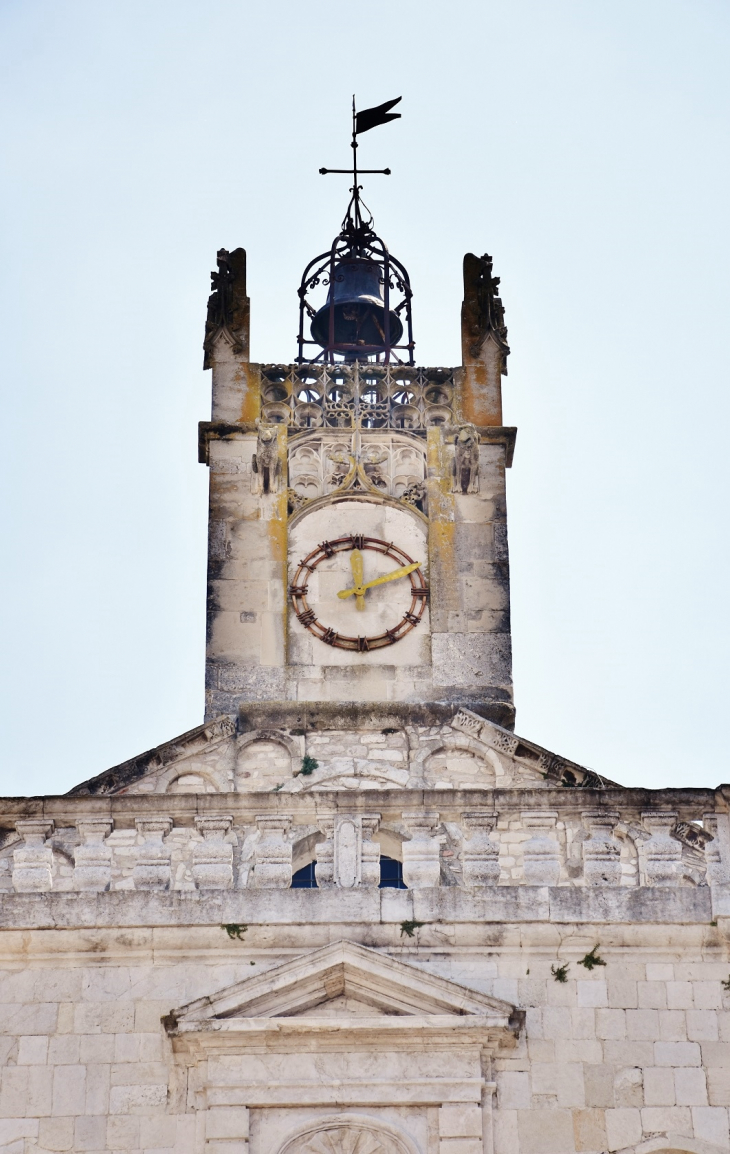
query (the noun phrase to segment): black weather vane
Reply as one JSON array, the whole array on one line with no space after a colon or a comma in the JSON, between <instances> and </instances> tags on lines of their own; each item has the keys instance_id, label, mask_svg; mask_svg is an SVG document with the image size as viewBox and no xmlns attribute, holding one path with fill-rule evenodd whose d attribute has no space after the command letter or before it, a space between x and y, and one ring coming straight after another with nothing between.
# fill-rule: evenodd
<instances>
[{"instance_id":1,"label":"black weather vane","mask_svg":"<svg viewBox=\"0 0 730 1154\"><path fill-rule=\"evenodd\" d=\"M389 111L401 101L402 97L395 98L375 107L356 112L355 95L352 97L352 135L351 146L353 154L352 169L329 169L324 167L319 169L320 175L333 174L345 174L353 176L352 199L347 212L354 210L355 226L361 226L360 202L359 193L362 187L358 185L358 176L364 174L376 174L391 175L391 169L358 169L357 161L358 135L382 124L401 118L401 114Z\"/></svg>"},{"instance_id":2,"label":"black weather vane","mask_svg":"<svg viewBox=\"0 0 730 1154\"><path fill-rule=\"evenodd\" d=\"M375 107L357 112L353 95L352 112L352 169L320 169L320 174L339 173L352 176L351 196L341 228L329 251L321 254L306 266L299 289L299 306L298 363L334 362L338 356L346 361L363 361L373 358L377 361L403 363L404 353L412 365L414 348L411 311L412 290L406 269L389 251L383 240L374 233L372 218L360 199L359 176L364 173L390 175L391 169L359 169L357 164L358 134L401 117L390 110L403 98L398 97ZM327 302L317 310L309 300L309 294L320 285L328 287ZM322 351L309 361L305 356L305 346L319 345ZM311 340L305 334L305 323L311 322ZM361 208L367 211L367 220L363 219Z\"/></svg>"}]
</instances>

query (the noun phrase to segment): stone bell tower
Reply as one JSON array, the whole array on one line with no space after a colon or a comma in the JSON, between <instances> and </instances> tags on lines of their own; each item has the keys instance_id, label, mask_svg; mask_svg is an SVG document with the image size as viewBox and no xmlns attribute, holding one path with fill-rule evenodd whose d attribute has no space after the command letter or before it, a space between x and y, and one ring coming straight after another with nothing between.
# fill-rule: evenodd
<instances>
[{"instance_id":1,"label":"stone bell tower","mask_svg":"<svg viewBox=\"0 0 730 1154\"><path fill-rule=\"evenodd\" d=\"M235 713L240 706L257 702L463 703L503 726L514 726L511 660L505 471L511 464L516 430L502 425L501 384L509 351L503 309L490 257L465 256L461 366L431 367L416 364L409 275L376 234L355 191L341 230L328 251L308 265L301 282L298 357L291 364L250 363L245 251L219 251L205 334L205 366L212 368L212 415L200 428L200 459L210 466L210 493L206 717ZM309 298L329 283L328 296L315 307Z\"/></svg>"}]
</instances>

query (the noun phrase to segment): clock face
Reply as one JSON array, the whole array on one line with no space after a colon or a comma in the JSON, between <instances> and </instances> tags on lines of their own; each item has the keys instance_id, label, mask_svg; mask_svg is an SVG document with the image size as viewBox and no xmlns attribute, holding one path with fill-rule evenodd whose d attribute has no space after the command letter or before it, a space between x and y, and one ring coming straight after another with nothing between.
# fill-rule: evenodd
<instances>
[{"instance_id":1,"label":"clock face","mask_svg":"<svg viewBox=\"0 0 730 1154\"><path fill-rule=\"evenodd\" d=\"M298 620L318 639L333 647L363 652L394 644L418 625L425 611L428 591L419 560L415 560L394 544L371 536L351 534L322 542L298 563L289 593Z\"/></svg>"}]
</instances>

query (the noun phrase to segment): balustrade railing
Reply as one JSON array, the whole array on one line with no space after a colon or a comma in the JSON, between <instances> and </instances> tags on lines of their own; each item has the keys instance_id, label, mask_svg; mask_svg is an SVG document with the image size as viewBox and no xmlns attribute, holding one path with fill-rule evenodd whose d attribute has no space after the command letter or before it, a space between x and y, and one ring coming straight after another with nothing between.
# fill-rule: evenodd
<instances>
[{"instance_id":1,"label":"balustrade railing","mask_svg":"<svg viewBox=\"0 0 730 1154\"><path fill-rule=\"evenodd\" d=\"M695 821L680 819L674 810L655 809L625 814L601 809L561 811L513 808L502 811L472 809L444 815L429 809L409 809L385 815L322 809L307 825L297 823L293 815L273 812L235 818L231 813L197 815L183 825L167 814L150 815L117 825L112 817L79 817L75 826L59 826L51 819L20 819L0 844L0 891L24 894L112 890L191 891L289 888L295 863L314 860L318 888L378 887L381 840L386 840L390 857L399 843L405 884L410 890L450 885L470 889L498 886L659 887L730 884L729 819L725 812L699 813Z\"/></svg>"}]
</instances>

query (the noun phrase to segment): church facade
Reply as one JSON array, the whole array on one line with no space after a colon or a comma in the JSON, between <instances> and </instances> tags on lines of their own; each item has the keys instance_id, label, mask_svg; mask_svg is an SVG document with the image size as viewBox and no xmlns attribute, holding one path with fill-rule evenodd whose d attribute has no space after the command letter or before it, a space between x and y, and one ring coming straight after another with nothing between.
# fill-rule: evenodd
<instances>
[{"instance_id":1,"label":"church facade","mask_svg":"<svg viewBox=\"0 0 730 1154\"><path fill-rule=\"evenodd\" d=\"M512 462L516 430L502 425L501 388L510 349L490 257L465 257L461 366L423 367L414 364L408 274L371 239L355 205L352 226L302 279L302 316L324 353L307 360L305 338L292 364L251 364L244 251L220 251L205 331L206 366L212 369L212 419L200 426L200 458L210 469L206 720L198 727L59 796L0 800L0 1151L176 1154L725 1154L730 1148L730 787L653 790L622 787L515 733L511 661L505 475ZM319 312L307 302L317 283L330 285Z\"/></svg>"}]
</instances>

